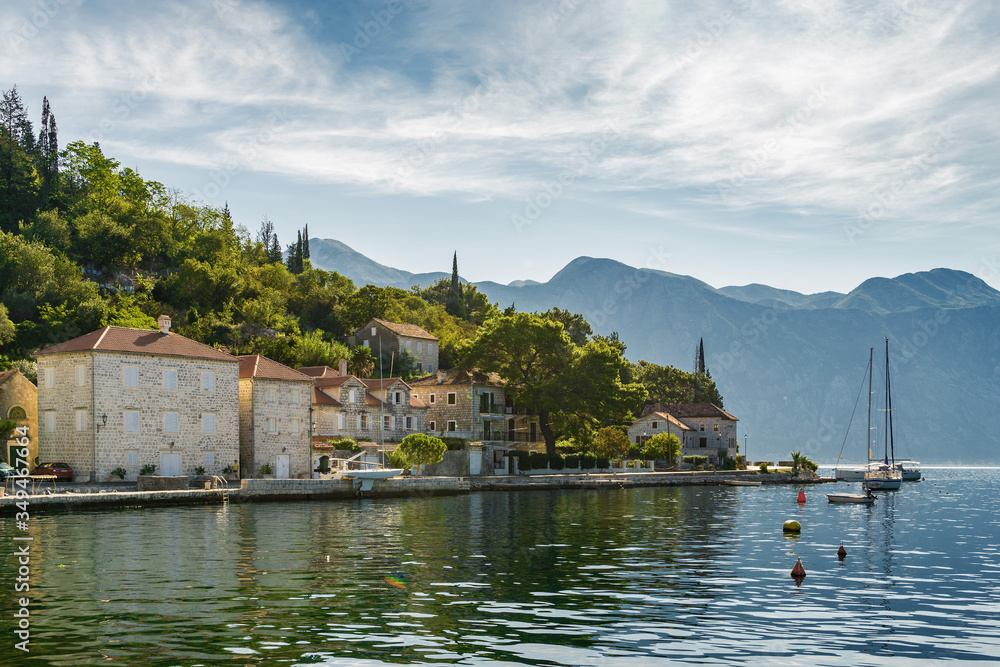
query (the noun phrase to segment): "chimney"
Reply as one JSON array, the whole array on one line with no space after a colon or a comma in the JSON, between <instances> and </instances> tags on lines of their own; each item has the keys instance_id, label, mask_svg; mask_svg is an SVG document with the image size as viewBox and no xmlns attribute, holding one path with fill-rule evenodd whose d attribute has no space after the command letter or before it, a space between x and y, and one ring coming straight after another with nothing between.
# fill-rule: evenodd
<instances>
[{"instance_id":1,"label":"chimney","mask_svg":"<svg viewBox=\"0 0 1000 667\"><path fill-rule=\"evenodd\" d=\"M169 330L171 326L171 318L166 315L160 315L157 320L161 333L165 335L169 334Z\"/></svg>"},{"instance_id":2,"label":"chimney","mask_svg":"<svg viewBox=\"0 0 1000 667\"><path fill-rule=\"evenodd\" d=\"M347 367L347 359L340 359L338 363L339 376L348 376Z\"/></svg>"},{"instance_id":3,"label":"chimney","mask_svg":"<svg viewBox=\"0 0 1000 667\"><path fill-rule=\"evenodd\" d=\"M443 382L446 378L447 377L447 373L443 371L439 370L437 372L437 383L439 384Z\"/></svg>"}]
</instances>

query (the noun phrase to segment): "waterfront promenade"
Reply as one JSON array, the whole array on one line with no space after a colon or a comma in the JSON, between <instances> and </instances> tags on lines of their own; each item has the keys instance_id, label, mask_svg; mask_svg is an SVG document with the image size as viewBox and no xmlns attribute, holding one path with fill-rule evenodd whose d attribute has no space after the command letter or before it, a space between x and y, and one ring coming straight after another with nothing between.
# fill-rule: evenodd
<instances>
[{"instance_id":1,"label":"waterfront promenade","mask_svg":"<svg viewBox=\"0 0 1000 667\"><path fill-rule=\"evenodd\" d=\"M103 508L114 509L172 505L348 499L356 499L359 494L354 482L344 479L246 479L233 486L220 488L155 491L137 491L130 485L75 485L69 490L62 488L53 493L44 493L18 497L10 494L0 498L0 515L9 515L18 511L17 502L26 498L33 512L66 511ZM524 491L570 489L603 489L607 490L659 486L700 486L723 485L734 480L755 481L770 485L826 483L835 480L824 477L800 478L786 472L763 474L750 471L711 471L665 472L632 472L461 477L401 477L377 481L373 489L363 492L364 498L423 497L492 491Z\"/></svg>"}]
</instances>

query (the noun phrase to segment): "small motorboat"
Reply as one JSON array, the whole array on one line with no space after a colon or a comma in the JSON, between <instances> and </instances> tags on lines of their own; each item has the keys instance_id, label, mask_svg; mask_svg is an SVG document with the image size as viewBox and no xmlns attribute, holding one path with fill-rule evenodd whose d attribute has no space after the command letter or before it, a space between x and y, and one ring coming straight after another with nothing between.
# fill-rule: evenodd
<instances>
[{"instance_id":1,"label":"small motorboat","mask_svg":"<svg viewBox=\"0 0 1000 667\"><path fill-rule=\"evenodd\" d=\"M877 496L870 494L860 494L834 493L832 494L826 494L829 502L836 504L864 504L868 505L872 504L876 501Z\"/></svg>"},{"instance_id":2,"label":"small motorboat","mask_svg":"<svg viewBox=\"0 0 1000 667\"><path fill-rule=\"evenodd\" d=\"M747 486L758 487L762 485L762 481L740 480L727 480L724 484L731 486Z\"/></svg>"}]
</instances>

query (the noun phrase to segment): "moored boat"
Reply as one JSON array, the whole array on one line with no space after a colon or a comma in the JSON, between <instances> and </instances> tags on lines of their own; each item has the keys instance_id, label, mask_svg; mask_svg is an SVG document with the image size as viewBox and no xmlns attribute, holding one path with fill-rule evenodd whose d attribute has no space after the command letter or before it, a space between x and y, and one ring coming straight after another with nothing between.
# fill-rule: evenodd
<instances>
[{"instance_id":1,"label":"moored boat","mask_svg":"<svg viewBox=\"0 0 1000 667\"><path fill-rule=\"evenodd\" d=\"M865 477L866 469L864 466L853 466L849 467L846 466L842 467L834 467L834 478L840 481L863 481Z\"/></svg>"},{"instance_id":2,"label":"moored boat","mask_svg":"<svg viewBox=\"0 0 1000 667\"><path fill-rule=\"evenodd\" d=\"M883 461L870 464L865 476L864 486L869 489L882 490L898 490L902 483L902 473L896 466L894 457L893 424L888 340L886 337L885 350L885 422L884 435L885 439ZM869 374L869 383L871 380L871 374Z\"/></svg>"},{"instance_id":3,"label":"moored boat","mask_svg":"<svg viewBox=\"0 0 1000 667\"><path fill-rule=\"evenodd\" d=\"M920 481L922 477L919 462L908 459L900 459L895 461L895 466L900 472L902 477L902 481Z\"/></svg>"},{"instance_id":4,"label":"moored boat","mask_svg":"<svg viewBox=\"0 0 1000 667\"><path fill-rule=\"evenodd\" d=\"M870 494L826 494L829 502L836 504L865 504L869 505L874 503L877 498L878 497Z\"/></svg>"},{"instance_id":5,"label":"moored boat","mask_svg":"<svg viewBox=\"0 0 1000 667\"><path fill-rule=\"evenodd\" d=\"M758 481L742 480L727 480L724 484L731 486L761 486L762 482Z\"/></svg>"}]
</instances>

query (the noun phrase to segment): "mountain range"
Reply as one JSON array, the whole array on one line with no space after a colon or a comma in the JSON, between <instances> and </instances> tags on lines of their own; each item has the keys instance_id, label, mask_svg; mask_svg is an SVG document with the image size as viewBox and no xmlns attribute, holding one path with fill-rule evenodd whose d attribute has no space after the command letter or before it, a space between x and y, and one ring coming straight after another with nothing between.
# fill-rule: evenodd
<instances>
[{"instance_id":1,"label":"mountain range","mask_svg":"<svg viewBox=\"0 0 1000 667\"><path fill-rule=\"evenodd\" d=\"M884 339L888 338L892 376L895 455L932 464L979 465L1000 463L996 442L1000 418L1000 293L972 274L944 268L887 278L873 276L847 294L828 292L808 295L758 284L716 288L694 278L656 270L636 268L608 259L577 257L545 283L518 281L505 285L484 281L475 285L502 308L512 304L520 311L543 311L555 306L585 315L596 333L616 332L628 346L626 357L692 370L698 339L704 339L707 366L724 398L726 410L739 418L740 447L754 460L785 460L796 450L821 463L860 462L866 459L863 388L870 347L884 359ZM359 284L405 287L428 284L450 273L415 274L379 264L335 240L309 239L312 265L341 273ZM876 361L876 386L882 381L880 361ZM872 448L881 456L881 436ZM873 406L876 423L885 416Z\"/></svg>"}]
</instances>

